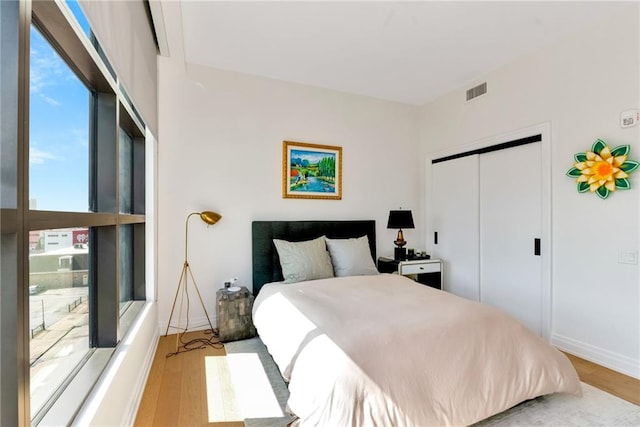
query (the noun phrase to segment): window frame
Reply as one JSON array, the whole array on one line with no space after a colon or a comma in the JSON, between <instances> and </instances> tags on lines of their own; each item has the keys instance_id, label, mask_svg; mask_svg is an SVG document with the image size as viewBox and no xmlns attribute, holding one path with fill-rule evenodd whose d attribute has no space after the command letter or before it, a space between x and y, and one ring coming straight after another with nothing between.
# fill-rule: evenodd
<instances>
[{"instance_id":1,"label":"window frame","mask_svg":"<svg viewBox=\"0 0 640 427\"><path fill-rule=\"evenodd\" d=\"M2 425L24 425L52 421L67 424L71 421L119 343L147 298L145 278L146 258L145 222L145 150L153 150L147 142L148 130L112 70L94 37L85 34L67 4L56 0L41 1L21 0L2 4L3 27L5 17L16 15L18 20L14 33L3 30L3 50L5 40L9 38L11 50L3 53L3 61L9 56L17 59L16 91L8 95L17 97L17 117L2 125L16 128L15 151L8 150L16 166L16 206L0 206L0 224L2 252L2 329L0 336L3 350L0 419ZM92 230L90 264L90 351L84 365L77 366L75 378L69 377L64 389L59 390L41 412L31 418L30 397L29 258L29 231L61 228L87 227ZM31 25L35 26L45 39L92 94L89 145L89 212L70 212L29 209L29 151L30 37ZM132 213L119 213L118 154L120 126L128 130L133 139ZM118 230L121 225L132 226L133 302L126 310L119 310L119 288L120 266ZM141 173L134 168L142 163ZM7 153L3 145L3 156Z\"/></svg>"}]
</instances>

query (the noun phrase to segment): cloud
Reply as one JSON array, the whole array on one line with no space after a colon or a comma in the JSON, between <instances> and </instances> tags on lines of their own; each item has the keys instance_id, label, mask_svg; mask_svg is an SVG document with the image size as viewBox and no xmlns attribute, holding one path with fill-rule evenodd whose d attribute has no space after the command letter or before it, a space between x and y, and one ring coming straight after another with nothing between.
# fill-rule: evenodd
<instances>
[{"instance_id":1,"label":"cloud","mask_svg":"<svg viewBox=\"0 0 640 427\"><path fill-rule=\"evenodd\" d=\"M30 68L30 90L34 93L39 93L45 88L56 84L56 81L64 76L64 64L60 58L52 51L47 51L44 49L32 48L30 59L31 63Z\"/></svg>"},{"instance_id":2,"label":"cloud","mask_svg":"<svg viewBox=\"0 0 640 427\"><path fill-rule=\"evenodd\" d=\"M61 103L55 99L47 96L43 94L39 94L40 97L51 106L58 107L62 105L62 103Z\"/></svg>"},{"instance_id":3,"label":"cloud","mask_svg":"<svg viewBox=\"0 0 640 427\"><path fill-rule=\"evenodd\" d=\"M29 164L44 164L48 160L55 160L59 158L53 154L43 150L41 150L35 147L30 147L29 152Z\"/></svg>"},{"instance_id":4,"label":"cloud","mask_svg":"<svg viewBox=\"0 0 640 427\"><path fill-rule=\"evenodd\" d=\"M62 105L59 101L45 93L46 88L56 86L60 80L66 80L70 73L62 59L59 56L48 44L37 31L33 30L31 32L32 46L30 50L30 92L39 96L50 105L57 107Z\"/></svg>"}]
</instances>

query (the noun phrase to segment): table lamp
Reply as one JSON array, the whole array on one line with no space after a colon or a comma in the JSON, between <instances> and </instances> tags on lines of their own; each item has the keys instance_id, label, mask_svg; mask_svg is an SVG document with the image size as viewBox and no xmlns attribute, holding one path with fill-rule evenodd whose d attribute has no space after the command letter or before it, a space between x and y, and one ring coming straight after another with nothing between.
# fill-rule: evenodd
<instances>
[{"instance_id":1,"label":"table lamp","mask_svg":"<svg viewBox=\"0 0 640 427\"><path fill-rule=\"evenodd\" d=\"M389 213L387 228L390 229L398 229L397 239L394 242L396 246L394 249L394 260L406 260L406 250L405 246L407 242L404 240L402 228L415 229L411 211L409 210L391 210Z\"/></svg>"}]
</instances>

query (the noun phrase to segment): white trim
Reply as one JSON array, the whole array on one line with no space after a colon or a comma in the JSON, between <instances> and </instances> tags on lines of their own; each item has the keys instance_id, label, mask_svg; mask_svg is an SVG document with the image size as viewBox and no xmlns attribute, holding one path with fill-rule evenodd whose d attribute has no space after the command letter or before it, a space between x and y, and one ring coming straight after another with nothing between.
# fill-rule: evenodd
<instances>
[{"instance_id":1,"label":"white trim","mask_svg":"<svg viewBox=\"0 0 640 427\"><path fill-rule=\"evenodd\" d=\"M552 156L551 143L551 124L548 121L535 127L540 130L542 136L541 147L541 189L542 193L541 202L541 228L542 232L541 241L542 282L541 297L542 305L541 328L542 336L548 341L550 340L552 331L552 262L553 258L552 229L552 177L551 160Z\"/></svg>"},{"instance_id":2,"label":"white trim","mask_svg":"<svg viewBox=\"0 0 640 427\"><path fill-rule=\"evenodd\" d=\"M145 135L145 198L146 202L145 211L145 273L146 285L145 289L147 301L157 302L158 298L158 284L157 280L158 260L158 228L157 213L158 199L157 194L158 172L158 144L154 136L147 127Z\"/></svg>"},{"instance_id":3,"label":"white trim","mask_svg":"<svg viewBox=\"0 0 640 427\"><path fill-rule=\"evenodd\" d=\"M637 360L617 353L557 334L552 334L551 344L563 351L606 367L629 376L640 379L640 365Z\"/></svg>"},{"instance_id":4,"label":"white trim","mask_svg":"<svg viewBox=\"0 0 640 427\"><path fill-rule=\"evenodd\" d=\"M463 145L427 154L426 177L426 188L430 189L431 160L486 147L539 134L541 135L541 194L541 242L542 266L541 276L542 280L541 299L541 333L543 338L549 342L551 336L552 318L552 247L552 208L551 151L551 122L546 122L485 138ZM426 202L431 201L430 190L426 196ZM432 233L430 224L427 220L427 231ZM428 218L427 211L425 207L425 217Z\"/></svg>"},{"instance_id":5,"label":"white trim","mask_svg":"<svg viewBox=\"0 0 640 427\"><path fill-rule=\"evenodd\" d=\"M134 426L137 414L144 392L148 378L159 342L159 330L157 327L154 331L154 340L150 346L140 370L140 374L134 384L134 398L131 405L124 412L122 426Z\"/></svg>"},{"instance_id":6,"label":"white trim","mask_svg":"<svg viewBox=\"0 0 640 427\"><path fill-rule=\"evenodd\" d=\"M156 38L158 45L159 54L166 57L170 57L168 40L164 18L164 14L161 0L149 0L148 4L150 9Z\"/></svg>"}]
</instances>

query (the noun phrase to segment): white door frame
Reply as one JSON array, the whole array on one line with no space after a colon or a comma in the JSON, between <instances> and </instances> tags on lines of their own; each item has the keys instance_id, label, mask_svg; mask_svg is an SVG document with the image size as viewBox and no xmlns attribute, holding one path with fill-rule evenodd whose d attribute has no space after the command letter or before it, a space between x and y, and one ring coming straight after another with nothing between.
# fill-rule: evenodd
<instances>
[{"instance_id":1,"label":"white door frame","mask_svg":"<svg viewBox=\"0 0 640 427\"><path fill-rule=\"evenodd\" d=\"M433 159L449 156L535 135L541 134L541 201L541 253L542 257L541 322L541 334L546 341L550 342L552 321L552 229L552 217L551 204L552 196L551 173L551 125L549 121L540 124L508 132L474 141L454 148L427 154L425 169L425 206L426 242L431 242L429 236L433 233L431 215L429 208L431 200L431 168Z\"/></svg>"}]
</instances>

